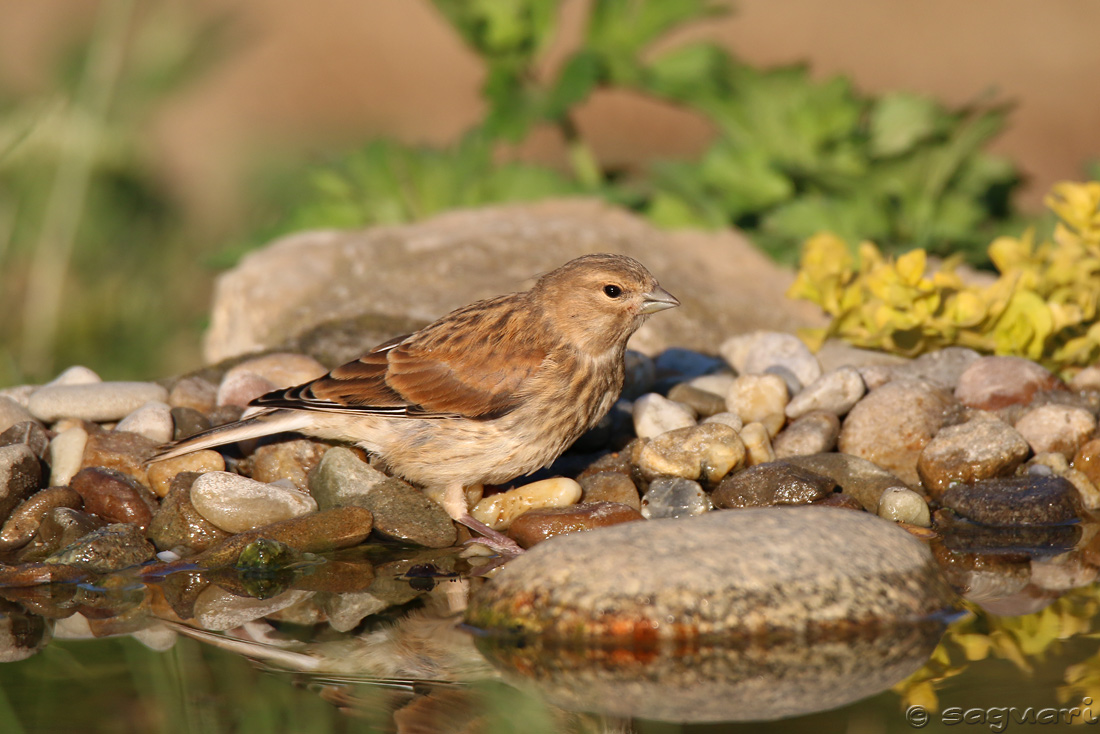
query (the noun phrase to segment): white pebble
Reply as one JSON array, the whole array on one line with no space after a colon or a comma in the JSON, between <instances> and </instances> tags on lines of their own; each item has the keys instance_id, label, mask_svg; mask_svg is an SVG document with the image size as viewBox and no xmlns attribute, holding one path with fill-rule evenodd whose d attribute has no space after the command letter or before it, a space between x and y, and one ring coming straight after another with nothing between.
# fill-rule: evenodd
<instances>
[{"instance_id":1,"label":"white pebble","mask_svg":"<svg viewBox=\"0 0 1100 734\"><path fill-rule=\"evenodd\" d=\"M825 374L807 386L790 401L786 407L786 414L790 419L795 419L814 411L824 411L839 416L845 415L867 391L860 371L853 367L845 366Z\"/></svg>"},{"instance_id":2,"label":"white pebble","mask_svg":"<svg viewBox=\"0 0 1100 734\"><path fill-rule=\"evenodd\" d=\"M696 425L695 414L689 407L655 393L647 393L636 400L633 405L633 421L636 435L641 438L652 438L668 431Z\"/></svg>"},{"instance_id":3,"label":"white pebble","mask_svg":"<svg viewBox=\"0 0 1100 734\"><path fill-rule=\"evenodd\" d=\"M877 514L884 519L896 522L901 522L922 527L929 527L931 523L929 508L923 497L908 488L900 487L890 487L885 490L880 497Z\"/></svg>"},{"instance_id":4,"label":"white pebble","mask_svg":"<svg viewBox=\"0 0 1100 734\"><path fill-rule=\"evenodd\" d=\"M6 388L0 389L0 398L5 398L11 400L24 408L28 406L30 395L41 387L37 385L19 385Z\"/></svg>"},{"instance_id":5,"label":"white pebble","mask_svg":"<svg viewBox=\"0 0 1100 734\"><path fill-rule=\"evenodd\" d=\"M507 529L516 518L532 509L554 507L563 507L576 504L582 496L581 486L574 480L562 476L539 481L484 498L476 504L470 513L474 518L497 530Z\"/></svg>"},{"instance_id":6,"label":"white pebble","mask_svg":"<svg viewBox=\"0 0 1100 734\"><path fill-rule=\"evenodd\" d=\"M770 437L774 437L783 427L785 420L785 410L788 400L788 392L786 383L780 376L773 374L751 374L739 376L735 379L726 397L727 407L729 411L737 414L745 424L756 422L762 423L767 429Z\"/></svg>"},{"instance_id":7,"label":"white pebble","mask_svg":"<svg viewBox=\"0 0 1100 734\"><path fill-rule=\"evenodd\" d=\"M190 497L196 511L217 527L231 533L241 532L317 511L317 503L312 497L292 487L260 482L228 472L208 472L195 480L190 491Z\"/></svg>"},{"instance_id":8,"label":"white pebble","mask_svg":"<svg viewBox=\"0 0 1100 734\"><path fill-rule=\"evenodd\" d=\"M44 386L75 385L79 385L94 384L102 382L101 377L95 372L89 368L80 365L76 365L66 369L50 382Z\"/></svg>"},{"instance_id":9,"label":"white pebble","mask_svg":"<svg viewBox=\"0 0 1100 734\"><path fill-rule=\"evenodd\" d=\"M148 382L102 382L89 384L45 386L37 390L30 396L28 409L38 419L47 422L52 422L64 417L100 422L116 421L150 401L167 402L168 392L163 386Z\"/></svg>"},{"instance_id":10,"label":"white pebble","mask_svg":"<svg viewBox=\"0 0 1100 734\"><path fill-rule=\"evenodd\" d=\"M174 428L174 422L171 415L171 408L167 403L156 401L150 401L128 415L116 425L115 430L133 433L141 435L160 444L166 443L172 440Z\"/></svg>"},{"instance_id":11,"label":"white pebble","mask_svg":"<svg viewBox=\"0 0 1100 734\"><path fill-rule=\"evenodd\" d=\"M0 396L0 432L4 431L16 424L24 421L33 420L33 416L28 412L24 406L9 398Z\"/></svg>"},{"instance_id":12,"label":"white pebble","mask_svg":"<svg viewBox=\"0 0 1100 734\"><path fill-rule=\"evenodd\" d=\"M218 387L216 398L216 405L233 405L246 408L251 401L267 393L277 389L277 385L263 377L252 373L240 372L232 374L227 374Z\"/></svg>"},{"instance_id":13,"label":"white pebble","mask_svg":"<svg viewBox=\"0 0 1100 734\"><path fill-rule=\"evenodd\" d=\"M60 433L51 440L49 446L49 452L51 471L50 486L67 486L75 475L82 467L84 453L88 437L87 433L82 427L74 426Z\"/></svg>"},{"instance_id":14,"label":"white pebble","mask_svg":"<svg viewBox=\"0 0 1100 734\"><path fill-rule=\"evenodd\" d=\"M805 344L796 336L781 332L758 331L733 337L724 342L718 350L721 355L740 375L764 373L769 367L776 366L784 367L794 374L802 385L808 385L821 375L821 366L817 359Z\"/></svg>"}]
</instances>

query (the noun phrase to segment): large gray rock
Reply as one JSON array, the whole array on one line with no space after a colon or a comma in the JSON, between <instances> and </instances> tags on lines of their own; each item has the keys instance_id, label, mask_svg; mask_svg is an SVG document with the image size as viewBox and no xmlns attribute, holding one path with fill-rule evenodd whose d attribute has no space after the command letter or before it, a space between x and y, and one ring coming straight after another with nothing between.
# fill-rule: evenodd
<instances>
[{"instance_id":1,"label":"large gray rock","mask_svg":"<svg viewBox=\"0 0 1100 734\"><path fill-rule=\"evenodd\" d=\"M836 635L857 635L861 629L924 618L949 605L953 596L925 545L900 528L868 514L813 506L712 512L702 517L626 524L574 536L547 540L508 564L472 599L465 621L498 634L519 630L551 639L600 640L623 635L672 640L727 635L742 639L767 639L787 635L807 640Z\"/></svg>"},{"instance_id":2,"label":"large gray rock","mask_svg":"<svg viewBox=\"0 0 1100 734\"><path fill-rule=\"evenodd\" d=\"M208 363L292 342L334 360L353 356L376 341L417 327L471 301L530 287L536 276L580 255L595 252L618 252L639 258L683 304L672 319L653 319L633 338L632 347L651 354L671 345L709 351L730 335L756 329L790 331L799 326L824 324L819 309L805 302L790 302L783 295L794 276L767 260L737 233L662 232L631 213L595 200L577 199L456 211L417 224L355 231L312 231L289 236L245 257L237 267L219 277L204 352ZM353 319L355 328L334 327L336 346L319 344L314 336L302 337L320 324Z\"/></svg>"}]
</instances>

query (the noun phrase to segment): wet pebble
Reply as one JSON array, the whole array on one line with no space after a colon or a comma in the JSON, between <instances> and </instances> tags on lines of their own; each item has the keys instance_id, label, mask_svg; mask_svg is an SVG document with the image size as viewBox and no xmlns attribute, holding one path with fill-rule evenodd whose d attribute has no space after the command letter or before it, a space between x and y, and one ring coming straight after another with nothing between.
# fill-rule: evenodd
<instances>
[{"instance_id":1,"label":"wet pebble","mask_svg":"<svg viewBox=\"0 0 1100 734\"><path fill-rule=\"evenodd\" d=\"M1075 503L1076 491L1072 484L1064 478L1055 476L1025 476L990 479L966 485L955 485L945 491L941 501L944 506L973 521L984 525L1003 526L1054 525L1073 521L1078 518Z\"/></svg>"},{"instance_id":2,"label":"wet pebble","mask_svg":"<svg viewBox=\"0 0 1100 734\"><path fill-rule=\"evenodd\" d=\"M358 507L337 507L329 510L303 515L234 535L216 546L191 559L195 563L207 568L234 564L243 549L260 537L283 543L301 552L319 553L359 545L371 532L373 519L369 511Z\"/></svg>"},{"instance_id":3,"label":"wet pebble","mask_svg":"<svg viewBox=\"0 0 1100 734\"><path fill-rule=\"evenodd\" d=\"M986 356L973 361L960 375L955 388L955 398L965 406L982 410L997 410L1011 405L1028 403L1037 391L1064 388L1064 384L1046 369L1034 362L1020 357L1002 356Z\"/></svg>"},{"instance_id":4,"label":"wet pebble","mask_svg":"<svg viewBox=\"0 0 1100 734\"><path fill-rule=\"evenodd\" d=\"M88 434L83 428L74 426L61 432L51 440L49 448L49 462L51 469L49 483L54 486L68 485L72 478L82 467L84 453L88 439Z\"/></svg>"},{"instance_id":5,"label":"wet pebble","mask_svg":"<svg viewBox=\"0 0 1100 734\"><path fill-rule=\"evenodd\" d=\"M145 538L143 529L135 525L127 524L111 524L90 533L45 559L45 563L71 566L96 573L107 573L139 565L153 558L156 550Z\"/></svg>"},{"instance_id":6,"label":"wet pebble","mask_svg":"<svg viewBox=\"0 0 1100 734\"><path fill-rule=\"evenodd\" d=\"M187 408L202 414L207 413L215 407L217 395L217 385L201 377L195 376L189 376L181 379L175 383L169 394L168 404L174 408Z\"/></svg>"},{"instance_id":7,"label":"wet pebble","mask_svg":"<svg viewBox=\"0 0 1100 734\"><path fill-rule=\"evenodd\" d=\"M641 514L647 519L684 518L709 512L713 507L711 500L698 482L678 477L659 477L652 481L641 499Z\"/></svg>"},{"instance_id":8,"label":"wet pebble","mask_svg":"<svg viewBox=\"0 0 1100 734\"><path fill-rule=\"evenodd\" d=\"M34 420L34 417L25 407L9 397L0 396L0 432L6 431L11 427L22 422Z\"/></svg>"},{"instance_id":9,"label":"wet pebble","mask_svg":"<svg viewBox=\"0 0 1100 734\"><path fill-rule=\"evenodd\" d=\"M840 430L840 420L834 413L822 411L813 411L797 418L774 438L773 447L776 457L780 459L791 456L816 454L830 451L835 447Z\"/></svg>"},{"instance_id":10,"label":"wet pebble","mask_svg":"<svg viewBox=\"0 0 1100 734\"><path fill-rule=\"evenodd\" d=\"M26 444L19 443L0 447L0 518L6 519L15 507L32 495L40 488L41 466L38 458Z\"/></svg>"},{"instance_id":11,"label":"wet pebble","mask_svg":"<svg viewBox=\"0 0 1100 734\"><path fill-rule=\"evenodd\" d=\"M0 447L21 444L28 446L38 459L45 460L48 454L49 442L49 436L46 430L38 421L28 420L13 425L0 434Z\"/></svg>"},{"instance_id":12,"label":"wet pebble","mask_svg":"<svg viewBox=\"0 0 1100 734\"><path fill-rule=\"evenodd\" d=\"M1087 442L1080 447L1073 458L1072 466L1083 473L1095 485L1100 486L1100 439L1094 439Z\"/></svg>"},{"instance_id":13,"label":"wet pebble","mask_svg":"<svg viewBox=\"0 0 1100 734\"><path fill-rule=\"evenodd\" d=\"M688 406L700 416L707 417L725 411L726 406L724 397L692 386L686 383L680 383L672 387L668 394L669 399Z\"/></svg>"},{"instance_id":14,"label":"wet pebble","mask_svg":"<svg viewBox=\"0 0 1100 734\"><path fill-rule=\"evenodd\" d=\"M194 507L190 498L191 485L201 475L193 472L186 472L175 475L170 484L170 488L152 519L147 535L159 551L184 548L193 553L202 552L225 540L229 535L202 516Z\"/></svg>"},{"instance_id":15,"label":"wet pebble","mask_svg":"<svg viewBox=\"0 0 1100 734\"><path fill-rule=\"evenodd\" d=\"M917 380L904 379L892 381L870 392L849 413L843 424L838 441L839 451L866 459L898 476L906 483L916 485L919 481L917 465L921 451L944 424L954 417L957 406L951 395L929 383Z\"/></svg>"},{"instance_id":16,"label":"wet pebble","mask_svg":"<svg viewBox=\"0 0 1100 734\"><path fill-rule=\"evenodd\" d=\"M149 401L167 402L168 391L159 384L147 382L102 382L98 383L44 386L30 396L28 409L34 417L48 423L65 417L97 422L114 421L120 420Z\"/></svg>"},{"instance_id":17,"label":"wet pebble","mask_svg":"<svg viewBox=\"0 0 1100 734\"><path fill-rule=\"evenodd\" d=\"M925 488L933 498L939 498L953 482L971 483L978 480L1011 475L1030 453L1028 443L1014 428L990 414L980 414L967 422L943 428L926 444L920 454L917 465L918 474Z\"/></svg>"},{"instance_id":18,"label":"wet pebble","mask_svg":"<svg viewBox=\"0 0 1100 734\"><path fill-rule=\"evenodd\" d=\"M572 534L623 523L644 520L643 515L637 510L622 504L606 502L580 504L562 508L544 508L530 511L517 518L509 528L508 535L524 548L529 548L545 539L556 536Z\"/></svg>"},{"instance_id":19,"label":"wet pebble","mask_svg":"<svg viewBox=\"0 0 1100 734\"><path fill-rule=\"evenodd\" d=\"M802 385L808 385L821 376L821 366L817 359L804 343L794 335L779 332L758 331L733 337L723 342L719 349L721 355L740 375L765 373L770 367L779 366L784 367L794 374Z\"/></svg>"},{"instance_id":20,"label":"wet pebble","mask_svg":"<svg viewBox=\"0 0 1100 734\"><path fill-rule=\"evenodd\" d=\"M744 426L739 435L745 447L746 453L745 466L752 466L774 461L776 457L767 428L762 423L754 422Z\"/></svg>"},{"instance_id":21,"label":"wet pebble","mask_svg":"<svg viewBox=\"0 0 1100 734\"><path fill-rule=\"evenodd\" d=\"M150 401L128 415L119 422L115 429L121 432L129 432L143 436L159 444L167 443L173 439L174 431L174 424L171 413L171 409L167 403L155 401Z\"/></svg>"},{"instance_id":22,"label":"wet pebble","mask_svg":"<svg viewBox=\"0 0 1100 734\"><path fill-rule=\"evenodd\" d=\"M787 417L794 419L815 411L824 411L842 417L862 398L866 391L866 386L858 370L848 365L824 374L795 395L785 407Z\"/></svg>"},{"instance_id":23,"label":"wet pebble","mask_svg":"<svg viewBox=\"0 0 1100 734\"><path fill-rule=\"evenodd\" d=\"M476 519L496 530L506 530L515 519L524 513L533 509L551 507L562 507L574 504L580 500L582 492L579 484L574 480L563 477L555 477L522 486L484 498L469 513Z\"/></svg>"},{"instance_id":24,"label":"wet pebble","mask_svg":"<svg viewBox=\"0 0 1100 734\"><path fill-rule=\"evenodd\" d=\"M420 491L399 479L389 477L360 459L356 452L344 447L334 447L328 449L316 470L309 478L309 487L321 510L348 505L366 508L373 514L375 531L389 538L427 547L439 548L453 545L457 538L454 524L443 508Z\"/></svg>"},{"instance_id":25,"label":"wet pebble","mask_svg":"<svg viewBox=\"0 0 1100 734\"><path fill-rule=\"evenodd\" d=\"M84 510L112 523L131 523L144 529L149 526L156 505L156 501L149 490L132 477L117 471L101 467L88 467L75 474L70 487L81 496Z\"/></svg>"},{"instance_id":26,"label":"wet pebble","mask_svg":"<svg viewBox=\"0 0 1100 734\"><path fill-rule=\"evenodd\" d=\"M1073 457L1081 446L1086 442L1096 429L1097 423L1095 416L1085 408L1053 404L1046 404L1027 411L1015 424L1015 428L1031 447L1035 453L1052 452L1060 453L1067 457Z\"/></svg>"},{"instance_id":27,"label":"wet pebble","mask_svg":"<svg viewBox=\"0 0 1100 734\"><path fill-rule=\"evenodd\" d=\"M223 631L230 630L296 604L311 596L312 592L296 590L290 590L268 599L258 599L239 596L212 584L200 591L194 603L194 620L201 628L214 631Z\"/></svg>"},{"instance_id":28,"label":"wet pebble","mask_svg":"<svg viewBox=\"0 0 1100 734\"><path fill-rule=\"evenodd\" d=\"M728 477L721 482L711 495L714 505L719 508L739 508L768 506L782 504L807 504L833 493L837 483L830 478L799 466L782 461L774 461L756 466Z\"/></svg>"},{"instance_id":29,"label":"wet pebble","mask_svg":"<svg viewBox=\"0 0 1100 734\"><path fill-rule=\"evenodd\" d=\"M50 509L43 518L31 542L18 551L17 558L22 562L40 562L62 548L70 545L89 533L105 525L104 521L80 510L64 507Z\"/></svg>"},{"instance_id":30,"label":"wet pebble","mask_svg":"<svg viewBox=\"0 0 1100 734\"><path fill-rule=\"evenodd\" d=\"M931 527L931 516L928 506L923 497L908 488L898 487L890 487L883 492L880 498L877 514L884 519L923 527Z\"/></svg>"},{"instance_id":31,"label":"wet pebble","mask_svg":"<svg viewBox=\"0 0 1100 734\"><path fill-rule=\"evenodd\" d=\"M240 472L260 482L272 483L282 479L288 480L301 491L308 492L308 477L321 461L322 457L330 447L326 444L304 438L283 441L258 447L239 468Z\"/></svg>"},{"instance_id":32,"label":"wet pebble","mask_svg":"<svg viewBox=\"0 0 1100 734\"><path fill-rule=\"evenodd\" d=\"M641 504L640 496L636 486L628 474L615 471L604 471L577 478L582 490L582 502L589 503L607 502L623 504L636 510L640 510Z\"/></svg>"},{"instance_id":33,"label":"wet pebble","mask_svg":"<svg viewBox=\"0 0 1100 734\"><path fill-rule=\"evenodd\" d=\"M906 485L897 476L867 460L843 453L822 453L817 455L789 457L786 461L826 476L834 480L844 494L855 498L865 510L873 513L877 511L883 492L892 487L902 487Z\"/></svg>"},{"instance_id":34,"label":"wet pebble","mask_svg":"<svg viewBox=\"0 0 1100 734\"><path fill-rule=\"evenodd\" d=\"M291 486L263 483L228 472L209 472L199 477L191 486L191 501L196 511L215 526L229 533L240 533L277 522L317 511L317 504L312 497Z\"/></svg>"},{"instance_id":35,"label":"wet pebble","mask_svg":"<svg viewBox=\"0 0 1100 734\"><path fill-rule=\"evenodd\" d=\"M726 397L726 403L729 411L738 415L745 424L756 422L761 423L766 427L770 436L776 435L785 423L786 417L784 412L788 401L788 391L786 383L778 376L771 374L752 374L736 377Z\"/></svg>"},{"instance_id":36,"label":"wet pebble","mask_svg":"<svg viewBox=\"0 0 1100 734\"><path fill-rule=\"evenodd\" d=\"M180 474L186 472L204 473L225 471L225 461L221 454L215 451L206 449L151 463L147 467L147 475L152 492L160 497L166 496L175 477Z\"/></svg>"},{"instance_id":37,"label":"wet pebble","mask_svg":"<svg viewBox=\"0 0 1100 734\"><path fill-rule=\"evenodd\" d=\"M9 516L0 530L0 550L12 550L26 545L34 536L46 515L55 508L64 507L78 509L83 505L79 495L69 487L50 487L37 492L22 502Z\"/></svg>"},{"instance_id":38,"label":"wet pebble","mask_svg":"<svg viewBox=\"0 0 1100 734\"><path fill-rule=\"evenodd\" d=\"M714 484L744 461L746 452L742 441L734 429L718 423L713 423L666 432L652 439L643 447L638 460L638 466L644 478L651 479L663 475L681 477L710 484Z\"/></svg>"},{"instance_id":39,"label":"wet pebble","mask_svg":"<svg viewBox=\"0 0 1100 734\"><path fill-rule=\"evenodd\" d=\"M636 435L641 438L652 438L668 431L693 426L697 423L694 411L687 406L655 393L647 393L636 400L633 405L633 422Z\"/></svg>"},{"instance_id":40,"label":"wet pebble","mask_svg":"<svg viewBox=\"0 0 1100 734\"><path fill-rule=\"evenodd\" d=\"M138 434L116 431L105 431L89 434L84 451L82 467L101 467L113 469L129 475L148 486L147 468L145 462L153 456L159 446L156 442Z\"/></svg>"}]
</instances>

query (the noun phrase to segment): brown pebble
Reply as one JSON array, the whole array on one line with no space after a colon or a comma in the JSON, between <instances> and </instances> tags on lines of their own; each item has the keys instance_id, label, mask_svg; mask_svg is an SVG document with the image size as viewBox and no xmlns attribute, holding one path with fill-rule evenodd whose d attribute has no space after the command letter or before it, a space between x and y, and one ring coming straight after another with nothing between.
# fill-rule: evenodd
<instances>
[{"instance_id":1,"label":"brown pebble","mask_svg":"<svg viewBox=\"0 0 1100 734\"><path fill-rule=\"evenodd\" d=\"M310 568L308 572L295 579L292 588L311 591L335 593L352 593L365 590L373 583L375 576L372 564L367 561L329 561Z\"/></svg>"},{"instance_id":2,"label":"brown pebble","mask_svg":"<svg viewBox=\"0 0 1100 734\"><path fill-rule=\"evenodd\" d=\"M0 530L0 550L7 551L19 548L27 544L34 536L46 515L55 508L62 507L81 509L83 502L79 494L69 487L51 487L37 492L18 506L12 513Z\"/></svg>"},{"instance_id":3,"label":"brown pebble","mask_svg":"<svg viewBox=\"0 0 1100 734\"><path fill-rule=\"evenodd\" d=\"M588 475L578 479L582 489L582 503L611 502L623 504L631 507L636 510L640 510L641 506L640 496L636 486L627 473L621 473L617 471L604 471Z\"/></svg>"},{"instance_id":4,"label":"brown pebble","mask_svg":"<svg viewBox=\"0 0 1100 734\"><path fill-rule=\"evenodd\" d=\"M266 445L258 447L238 468L241 474L265 483L271 483L284 478L290 481L301 491L309 493L308 475L320 462L329 445L306 439L295 439Z\"/></svg>"},{"instance_id":5,"label":"brown pebble","mask_svg":"<svg viewBox=\"0 0 1100 734\"><path fill-rule=\"evenodd\" d=\"M158 551L182 548L189 549L196 553L204 551L226 540L230 534L216 527L197 512L190 500L190 487L201 474L196 472L182 472L173 478L170 489L155 514L149 527L148 536Z\"/></svg>"},{"instance_id":6,"label":"brown pebble","mask_svg":"<svg viewBox=\"0 0 1100 734\"><path fill-rule=\"evenodd\" d=\"M59 583L72 583L83 580L90 575L87 571L71 566L36 563L29 563L14 566L0 565L0 587L25 587Z\"/></svg>"},{"instance_id":7,"label":"brown pebble","mask_svg":"<svg viewBox=\"0 0 1100 734\"><path fill-rule=\"evenodd\" d=\"M207 416L194 409L186 407L175 407L171 409L174 429L173 434L173 440L179 440L189 437L202 431L211 428L211 423Z\"/></svg>"},{"instance_id":8,"label":"brown pebble","mask_svg":"<svg viewBox=\"0 0 1100 734\"><path fill-rule=\"evenodd\" d=\"M968 407L983 410L997 410L1011 405L1028 403L1039 390L1065 389L1064 383L1042 366L1021 357L1005 356L985 356L971 363L962 373L957 382L954 393L957 400Z\"/></svg>"},{"instance_id":9,"label":"brown pebble","mask_svg":"<svg viewBox=\"0 0 1100 734\"><path fill-rule=\"evenodd\" d=\"M39 459L45 459L49 444L49 436L43 426L36 421L23 421L12 426L0 434L0 447L19 443L27 445Z\"/></svg>"},{"instance_id":10,"label":"brown pebble","mask_svg":"<svg viewBox=\"0 0 1100 734\"><path fill-rule=\"evenodd\" d=\"M181 379L174 385L169 395L168 404L174 408L186 408L204 414L209 412L216 406L217 386L204 378L196 376L189 376Z\"/></svg>"},{"instance_id":11,"label":"brown pebble","mask_svg":"<svg viewBox=\"0 0 1100 734\"><path fill-rule=\"evenodd\" d=\"M575 533L627 522L645 520L638 510L623 504L610 502L594 502L558 508L541 508L529 511L514 520L507 533L523 548L528 548L550 537Z\"/></svg>"},{"instance_id":12,"label":"brown pebble","mask_svg":"<svg viewBox=\"0 0 1100 734\"><path fill-rule=\"evenodd\" d=\"M1096 486L1100 487L1100 439L1094 439L1087 442L1078 449L1073 459L1072 466L1083 473Z\"/></svg>"},{"instance_id":13,"label":"brown pebble","mask_svg":"<svg viewBox=\"0 0 1100 734\"><path fill-rule=\"evenodd\" d=\"M815 505L820 505L859 511L863 511L863 506L856 498L848 494L834 492L811 502Z\"/></svg>"},{"instance_id":14,"label":"brown pebble","mask_svg":"<svg viewBox=\"0 0 1100 734\"><path fill-rule=\"evenodd\" d=\"M191 562L207 568L234 564L243 549L260 537L281 542L299 551L316 553L359 545L370 534L374 518L368 509L346 506L301 516L274 523L235 535L217 546L193 558Z\"/></svg>"},{"instance_id":15,"label":"brown pebble","mask_svg":"<svg viewBox=\"0 0 1100 734\"><path fill-rule=\"evenodd\" d=\"M631 455L632 445L628 445L628 447L621 451L604 455L595 460L577 476L577 481L583 485L585 478L603 472L612 471L630 476L633 470L630 459ZM635 439L631 444L639 441Z\"/></svg>"},{"instance_id":16,"label":"brown pebble","mask_svg":"<svg viewBox=\"0 0 1100 734\"><path fill-rule=\"evenodd\" d=\"M149 490L133 477L113 469L98 467L89 467L78 472L71 482L71 488L78 493L83 500L85 511L98 516L112 523L134 524L144 528L148 527L152 519L156 502Z\"/></svg>"},{"instance_id":17,"label":"brown pebble","mask_svg":"<svg viewBox=\"0 0 1100 734\"><path fill-rule=\"evenodd\" d=\"M148 486L147 468L142 464L154 454L158 446L156 442L143 436L127 432L105 431L89 435L85 448L82 467L96 467L113 469L136 479L144 485Z\"/></svg>"},{"instance_id":18,"label":"brown pebble","mask_svg":"<svg viewBox=\"0 0 1100 734\"><path fill-rule=\"evenodd\" d=\"M225 461L221 454L215 451L207 449L193 452L166 460L150 463L147 468L147 474L152 492L158 496L162 497L167 496L174 478L181 473L189 472L202 473L225 470Z\"/></svg>"}]
</instances>

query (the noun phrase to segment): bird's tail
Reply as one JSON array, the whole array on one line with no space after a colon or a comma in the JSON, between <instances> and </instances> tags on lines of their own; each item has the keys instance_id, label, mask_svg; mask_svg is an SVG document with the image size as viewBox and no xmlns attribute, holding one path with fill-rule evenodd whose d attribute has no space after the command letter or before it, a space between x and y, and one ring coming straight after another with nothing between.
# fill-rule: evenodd
<instances>
[{"instance_id":1,"label":"bird's tail","mask_svg":"<svg viewBox=\"0 0 1100 734\"><path fill-rule=\"evenodd\" d=\"M196 451L222 445L284 432L300 430L309 424L309 415L300 411L270 409L257 412L241 420L212 428L177 441L166 444L145 463L150 463L172 458Z\"/></svg>"}]
</instances>

